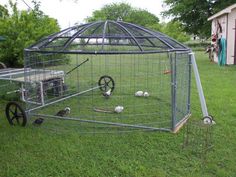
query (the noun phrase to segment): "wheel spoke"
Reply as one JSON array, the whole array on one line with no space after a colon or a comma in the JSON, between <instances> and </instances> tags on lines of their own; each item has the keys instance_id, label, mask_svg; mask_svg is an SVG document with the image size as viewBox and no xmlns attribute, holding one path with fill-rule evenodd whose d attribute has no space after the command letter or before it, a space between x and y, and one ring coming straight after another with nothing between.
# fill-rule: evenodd
<instances>
[{"instance_id":1,"label":"wheel spoke","mask_svg":"<svg viewBox=\"0 0 236 177\"><path fill-rule=\"evenodd\" d=\"M15 105L15 112L14 110L16 116L17 114L17 105Z\"/></svg>"},{"instance_id":2,"label":"wheel spoke","mask_svg":"<svg viewBox=\"0 0 236 177\"><path fill-rule=\"evenodd\" d=\"M23 116L22 113L18 113L17 116L18 118L19 116L19 118Z\"/></svg>"},{"instance_id":3,"label":"wheel spoke","mask_svg":"<svg viewBox=\"0 0 236 177\"><path fill-rule=\"evenodd\" d=\"M106 83L106 78L103 78L104 83Z\"/></svg>"},{"instance_id":4,"label":"wheel spoke","mask_svg":"<svg viewBox=\"0 0 236 177\"><path fill-rule=\"evenodd\" d=\"M15 118L16 120L16 116L13 116L11 119L12 122Z\"/></svg>"},{"instance_id":5,"label":"wheel spoke","mask_svg":"<svg viewBox=\"0 0 236 177\"><path fill-rule=\"evenodd\" d=\"M9 107L10 114L11 112L14 116L15 115L14 111L10 108Z\"/></svg>"},{"instance_id":6,"label":"wheel spoke","mask_svg":"<svg viewBox=\"0 0 236 177\"><path fill-rule=\"evenodd\" d=\"M111 80L108 78L106 78L106 84L108 84Z\"/></svg>"},{"instance_id":7,"label":"wheel spoke","mask_svg":"<svg viewBox=\"0 0 236 177\"><path fill-rule=\"evenodd\" d=\"M16 119L17 121L18 126L20 124L19 117L17 117Z\"/></svg>"}]
</instances>

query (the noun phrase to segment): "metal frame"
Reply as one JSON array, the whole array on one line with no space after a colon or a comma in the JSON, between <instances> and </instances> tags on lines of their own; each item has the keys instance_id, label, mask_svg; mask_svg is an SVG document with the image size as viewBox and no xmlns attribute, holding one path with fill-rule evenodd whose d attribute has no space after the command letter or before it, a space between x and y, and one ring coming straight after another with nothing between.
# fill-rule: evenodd
<instances>
[{"instance_id":1,"label":"metal frame","mask_svg":"<svg viewBox=\"0 0 236 177\"><path fill-rule=\"evenodd\" d=\"M157 131L168 131L168 132L172 130L165 128L158 128L147 126L140 125L136 125L121 123L110 122L102 121L91 120L78 118L76 117L64 117L54 116L42 114L35 114L33 113L30 115L35 116L50 118L66 120L70 120L82 122L91 123L101 124L115 126L126 127L139 129L143 129Z\"/></svg>"},{"instance_id":2,"label":"metal frame","mask_svg":"<svg viewBox=\"0 0 236 177\"><path fill-rule=\"evenodd\" d=\"M27 110L28 115L37 116L43 117L54 118L84 122L90 123L103 124L115 126L120 126L134 128L139 128L152 130L171 131L175 133L176 132L181 128L183 124L187 121L191 114L190 111L190 92L191 84L190 86L191 80L191 64L193 63L192 59L193 53L185 52L171 52L173 53L168 53L168 57L170 62L171 71L171 104L172 102L171 109L171 124L170 129L166 128L158 128L150 126L136 125L121 123L93 120L80 118L70 117L63 117L47 115L35 113L31 112L38 109L54 104L73 97L81 95L92 90L100 88L100 86L95 87L81 92L75 93L65 97L56 100L49 103L44 104ZM186 54L189 59L188 59L187 63L189 67L188 68L189 75L188 88L187 87L189 94L188 92L187 108L188 112L182 119L177 121L176 118L176 113L177 109L176 102L176 94L177 88L176 75L177 63L176 59L178 54ZM195 68L195 63L194 66L193 68ZM197 78L199 77L194 76Z\"/></svg>"},{"instance_id":3,"label":"metal frame","mask_svg":"<svg viewBox=\"0 0 236 177\"><path fill-rule=\"evenodd\" d=\"M88 23L83 25L71 27L42 39L37 43L25 49L25 58L24 81L21 81L22 99L28 103L36 104L35 106L27 108L26 113L30 115L51 118L63 119L91 123L104 124L114 126L118 126L134 128L138 128L152 130L170 131L175 132L187 121L191 114L190 109L191 74L191 68L193 68L198 90L203 116L207 116L208 114L206 104L196 63L194 55L189 48L169 37L161 33L133 24L120 21L114 21L106 20L108 21L103 21ZM24 94L23 92L24 88L23 84L25 83L32 84L27 79L29 73L27 73L27 63L26 58L34 59L34 53L37 59L37 54L44 56L56 54L90 54L94 55L139 54L150 54L154 53L168 53L168 57L170 64L171 71L170 100L171 104L170 109L170 121L171 123L170 128L160 128L149 126L146 124L132 124L117 122L112 122L71 117L62 117L36 113L34 111L47 106L52 105L70 98L75 97L94 90L101 88L101 86L97 86L81 91L77 91L63 96L49 102L45 102L44 95L44 89L43 80L36 81L40 87L40 103L32 102L32 100L25 100ZM177 91L177 86L179 79L177 76L177 54L185 54L187 58L184 63L188 65L187 72L189 80L186 83L185 87L188 92L185 100L186 106L177 107L179 97ZM98 45L100 50L84 50L81 48L82 44L78 44L79 48L75 49L71 48L75 39L87 39L83 45ZM138 50L105 50L105 46L131 46ZM106 44L106 40L110 40L113 39L122 40L126 39L131 43L111 44L110 41ZM53 42L60 38L65 40L62 45L57 44L53 46ZM96 44L91 44L88 42L92 39L99 39L101 42L96 41ZM113 30L118 29L122 34L114 32L110 34L112 26L114 26ZM68 72L69 73L75 70L79 65L78 65ZM68 73L63 73L62 78L63 77ZM9 79L17 82L17 79ZM181 118L179 115L175 115L180 112ZM151 40L156 39L156 43ZM146 49L151 46L151 50ZM95 33L99 31L99 35ZM147 43L143 44L145 40Z\"/></svg>"},{"instance_id":4,"label":"metal frame","mask_svg":"<svg viewBox=\"0 0 236 177\"><path fill-rule=\"evenodd\" d=\"M68 28L62 31L49 36L41 40L37 43L24 50L26 51L44 53L70 53L93 54L126 54L141 53L139 54L148 53L154 53L174 51L189 51L190 49L184 45L169 37L159 32L154 31L138 25L120 21L115 21L108 20L102 21L94 22ZM105 39L126 39L130 41L130 45L122 44L124 46L132 46L137 47L138 50L123 51L121 50L118 51L114 50L104 51ZM97 46L101 46L99 50L92 51L84 50L83 51L82 47L75 50L68 49L72 44L74 40L79 39L87 39L86 46L93 45L95 44L89 44L90 39L96 39L101 39L101 43L96 43ZM61 46L50 46L53 42L58 39L67 39L65 43ZM119 34L115 32L110 34L109 26L113 26L119 30L123 32L123 34ZM149 41L150 45L145 44L145 47L151 47L151 50L145 50L140 42L142 39ZM153 43L151 39L157 40L163 46L159 46ZM79 30L75 33L70 35L69 32L77 29ZM99 29L100 27L103 31L98 34L95 34ZM91 32L87 34L84 33L89 30L91 30ZM52 47L54 50L48 50ZM143 32L144 34L140 33ZM95 29L92 28L95 27Z\"/></svg>"},{"instance_id":5,"label":"metal frame","mask_svg":"<svg viewBox=\"0 0 236 177\"><path fill-rule=\"evenodd\" d=\"M190 55L193 68L193 70L195 77L197 88L199 96L201 107L202 112L203 116L203 117L208 116L209 116L206 103L204 95L203 90L201 83L200 76L198 71L197 64L196 62L194 53L190 53L189 55Z\"/></svg>"},{"instance_id":6,"label":"metal frame","mask_svg":"<svg viewBox=\"0 0 236 177\"><path fill-rule=\"evenodd\" d=\"M172 130L174 130L176 125L176 56L175 54L173 58L173 53L172 55L171 53L170 58L171 64L170 62L171 70L171 95L172 101L171 99L172 107L171 105L172 109L172 117L171 126Z\"/></svg>"},{"instance_id":7,"label":"metal frame","mask_svg":"<svg viewBox=\"0 0 236 177\"><path fill-rule=\"evenodd\" d=\"M44 101L43 88L43 81L39 81L40 87L41 99L41 103L36 106L25 111L29 115L45 117L52 118L56 118L69 120L73 120L82 122L93 123L103 124L115 126L120 126L134 128L140 128L144 129L155 130L168 131L177 132L188 119L190 116L190 92L191 86L190 88L191 78L191 66L192 66L194 73L198 91L201 104L201 105L203 116L208 116L208 114L205 99L202 88L199 73L197 67L196 61L195 60L194 53L184 52L175 52L173 53L168 53L169 61L170 59L171 75L171 99L172 107L171 105L172 113L171 127L170 129L164 128L157 128L149 126L141 125L134 125L122 123L109 122L77 118L73 117L63 117L38 114L33 113L32 111L51 105L73 97L78 96L96 89L98 89L102 86L97 86L83 91L71 94L56 100L49 103L45 103ZM188 95L187 106L188 114L179 121L176 120L176 107L176 92L177 88L176 77L177 73L176 72L177 65L176 64L176 55L181 53L189 55L188 66L189 64L189 70L188 68L189 73L188 90ZM36 104L36 103L25 100L23 90L24 90L24 86L23 86L25 82L22 81L17 80L17 76L15 79L3 79L17 82L18 81L21 83L22 97L23 101L30 103ZM11 72L11 74L7 73L10 77L15 75L16 76L18 72L22 72L22 69L16 69L17 72ZM25 76L25 80L26 82L26 78ZM64 77L65 73L63 76Z\"/></svg>"},{"instance_id":8,"label":"metal frame","mask_svg":"<svg viewBox=\"0 0 236 177\"><path fill-rule=\"evenodd\" d=\"M53 76L54 74L56 78L61 77L63 81L65 75L63 71L42 70L38 69L22 68L16 68L18 69L12 68L6 68L8 69L4 69L0 70L0 80L4 80L13 82L20 83L21 85L19 90L13 91L14 92L20 92L21 94L21 100L25 102L28 102L39 105L45 105L44 96L43 92L44 94L43 82L48 79L52 79L54 78ZM38 72L36 71L41 71L45 73L47 72L51 73L50 74L49 78L41 78L39 77L41 76L37 77L41 79L36 81L39 85L40 91L40 102L34 102L25 100L25 94L24 96L25 86L24 88L25 83L29 83L32 84L32 81L30 81L24 77L30 73L28 72ZM10 92L8 92L8 94L12 93L12 91ZM24 76L21 75L24 74ZM44 75L45 77L45 74Z\"/></svg>"},{"instance_id":9,"label":"metal frame","mask_svg":"<svg viewBox=\"0 0 236 177\"><path fill-rule=\"evenodd\" d=\"M32 111L48 106L62 101L76 96L81 95L85 93L89 92L96 89L100 88L102 86L96 86L98 87L94 87L90 89L88 89L84 91L78 92L68 96L58 99L49 103L46 103L31 109L28 109L26 112L30 113L28 112Z\"/></svg>"},{"instance_id":10,"label":"metal frame","mask_svg":"<svg viewBox=\"0 0 236 177\"><path fill-rule=\"evenodd\" d=\"M19 75L26 73L28 74L27 70L26 72L24 71L28 69L21 68L17 69L9 68L8 69L0 70L0 80L5 80L10 81L17 82L21 84L21 88L18 90L13 92L20 92L21 94L21 100L25 102L31 103L36 105L40 105L35 108L27 110L26 112L29 112L37 109L42 108L49 105L54 104L61 101L65 100L72 97L76 96L92 91L92 90L100 88L102 86L97 86L87 90L80 92L75 93L71 95L64 97L55 101L49 103L45 103L44 94L44 89L43 84L45 79L37 80L38 85L39 83L40 93L40 102L37 102L26 100L24 95L25 87L24 88L25 83L27 83L31 84L32 82L27 81L27 79L22 80L22 77L16 77ZM59 76L60 75L56 75L56 78L61 77L62 77L62 80L64 80L64 78L67 73L64 74L64 73ZM29 72L34 72L37 70L33 70ZM53 71L54 72L60 72L62 71ZM9 94L12 93L12 92L8 92ZM49 77L52 79L53 79L53 77ZM80 65L76 66L79 67ZM53 72L51 71L49 71L49 72ZM15 76L14 77L14 78L11 77ZM39 69L38 71L40 71Z\"/></svg>"},{"instance_id":11,"label":"metal frame","mask_svg":"<svg viewBox=\"0 0 236 177\"><path fill-rule=\"evenodd\" d=\"M149 126L125 124L126 123L118 123L102 121L93 120L85 119L70 117L64 117L62 118L58 116L53 116L33 113L32 111L51 105L73 97L78 96L96 89L100 89L100 85L80 92L74 93L58 99L54 101L47 103L44 102L43 87L43 81L38 82L40 86L41 101L40 103L32 102L28 100L25 100L24 95L24 82L16 78L7 79L5 78L2 80L8 80L17 82L17 81L21 83L21 88L22 100L34 104L38 105L25 111L29 115L44 117L52 118L56 118L69 120L73 120L82 122L93 123L103 124L115 126L120 126L134 128L140 128L144 129L155 130L168 131L177 132L182 125L187 121L190 116L190 92L191 86L190 88L191 78L191 66L192 64L195 77L199 95L203 116L208 116L206 104L203 92L195 58L193 53L189 53L183 52L189 55L188 63L189 67L188 71L189 71L188 91L188 95L187 106L188 114L179 121L176 120L176 111L178 111L176 105L176 96L177 88L176 75L177 75L176 71L177 67L176 62L176 55L179 53L170 53L168 54L170 62L171 71L171 104L172 102L171 108L172 116L171 125L171 129L161 128L157 128ZM12 72L6 76L12 77L17 75L17 72ZM19 72L22 72L22 69L15 69Z\"/></svg>"}]
</instances>

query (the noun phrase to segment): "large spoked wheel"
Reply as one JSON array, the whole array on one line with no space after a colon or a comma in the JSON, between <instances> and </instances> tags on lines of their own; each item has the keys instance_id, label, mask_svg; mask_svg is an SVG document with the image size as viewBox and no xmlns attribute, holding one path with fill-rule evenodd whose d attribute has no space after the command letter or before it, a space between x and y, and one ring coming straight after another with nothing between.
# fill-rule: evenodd
<instances>
[{"instance_id":1,"label":"large spoked wheel","mask_svg":"<svg viewBox=\"0 0 236 177\"><path fill-rule=\"evenodd\" d=\"M27 122L27 117L25 112L23 108L16 102L12 101L13 102L9 102L6 106L6 109L5 110L6 116L10 125L16 125L25 126Z\"/></svg>"},{"instance_id":2,"label":"large spoked wheel","mask_svg":"<svg viewBox=\"0 0 236 177\"><path fill-rule=\"evenodd\" d=\"M112 78L112 77L105 75L101 77L100 78L98 82L98 85L101 87L99 87L101 91L105 92L111 89L111 91L112 93L115 87L115 83L113 79Z\"/></svg>"}]
</instances>

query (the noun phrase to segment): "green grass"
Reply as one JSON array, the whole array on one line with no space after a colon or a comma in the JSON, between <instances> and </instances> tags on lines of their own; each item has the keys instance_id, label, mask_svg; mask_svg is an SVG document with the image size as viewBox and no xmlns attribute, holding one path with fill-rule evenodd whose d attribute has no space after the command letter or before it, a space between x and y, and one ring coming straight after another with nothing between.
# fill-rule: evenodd
<instances>
[{"instance_id":1,"label":"green grass","mask_svg":"<svg viewBox=\"0 0 236 177\"><path fill-rule=\"evenodd\" d=\"M4 108L7 101L1 100L0 127L0 176L6 177L17 176L125 176L179 176L196 177L235 176L236 157L236 119L236 111L235 107L236 103L235 85L236 67L234 66L220 67L215 64L210 63L205 54L198 52L196 56L208 107L209 113L214 115L217 123L213 128L214 148L208 152L204 159L198 153L183 149L182 148L184 129L176 134L161 132L153 132L133 131L125 133L117 129L116 133L109 134L109 130L101 134L88 133L86 134L81 133L82 125L72 122L63 124L67 126L60 127L61 121L56 121L53 127L53 121L40 127L28 126L26 128L16 127L10 127L7 122L4 113ZM201 116L200 108L195 86L193 83L192 92L192 115L191 119L199 120Z\"/></svg>"}]
</instances>

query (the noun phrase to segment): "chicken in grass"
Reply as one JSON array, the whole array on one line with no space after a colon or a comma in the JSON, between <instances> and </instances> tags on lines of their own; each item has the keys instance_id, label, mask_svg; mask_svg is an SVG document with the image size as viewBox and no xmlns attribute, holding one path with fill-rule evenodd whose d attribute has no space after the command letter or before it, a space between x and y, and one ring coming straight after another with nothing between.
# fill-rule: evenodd
<instances>
[{"instance_id":1,"label":"chicken in grass","mask_svg":"<svg viewBox=\"0 0 236 177\"><path fill-rule=\"evenodd\" d=\"M144 97L149 97L150 95L146 90L143 94Z\"/></svg>"},{"instance_id":2,"label":"chicken in grass","mask_svg":"<svg viewBox=\"0 0 236 177\"><path fill-rule=\"evenodd\" d=\"M105 98L109 98L111 95L111 89L110 89L107 91L102 93Z\"/></svg>"},{"instance_id":3,"label":"chicken in grass","mask_svg":"<svg viewBox=\"0 0 236 177\"><path fill-rule=\"evenodd\" d=\"M67 107L63 110L57 111L59 112L55 115L58 116L63 117L69 114L70 114L70 109L71 108Z\"/></svg>"},{"instance_id":4,"label":"chicken in grass","mask_svg":"<svg viewBox=\"0 0 236 177\"><path fill-rule=\"evenodd\" d=\"M43 118L39 118L35 119L35 121L33 123L33 125L38 125L38 126L42 124L44 120Z\"/></svg>"},{"instance_id":5,"label":"chicken in grass","mask_svg":"<svg viewBox=\"0 0 236 177\"><path fill-rule=\"evenodd\" d=\"M142 97L144 92L142 91L137 91L135 94L136 97Z\"/></svg>"}]
</instances>

